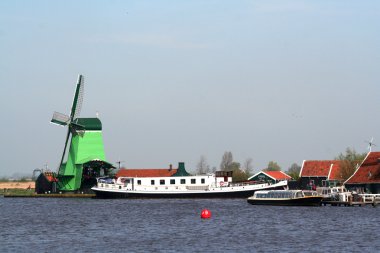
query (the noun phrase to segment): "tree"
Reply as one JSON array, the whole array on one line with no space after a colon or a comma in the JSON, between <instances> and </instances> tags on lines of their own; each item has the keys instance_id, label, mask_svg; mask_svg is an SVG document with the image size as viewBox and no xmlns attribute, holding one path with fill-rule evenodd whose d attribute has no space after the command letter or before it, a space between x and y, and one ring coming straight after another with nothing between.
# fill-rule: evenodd
<instances>
[{"instance_id":1,"label":"tree","mask_svg":"<svg viewBox=\"0 0 380 253\"><path fill-rule=\"evenodd\" d=\"M220 170L224 171L228 171L232 170L231 167L231 166L233 162L233 156L231 152L229 150L228 152L226 151L223 156L222 159L220 166Z\"/></svg>"},{"instance_id":2,"label":"tree","mask_svg":"<svg viewBox=\"0 0 380 253\"><path fill-rule=\"evenodd\" d=\"M295 180L298 180L299 179L299 175L301 168L302 167L297 164L298 163L293 163L288 169L288 171L286 173L290 176Z\"/></svg>"},{"instance_id":3,"label":"tree","mask_svg":"<svg viewBox=\"0 0 380 253\"><path fill-rule=\"evenodd\" d=\"M237 162L232 162L229 168L231 169L229 170L233 172L232 177L232 181L235 182L246 181L248 178L247 174L241 169L241 164Z\"/></svg>"},{"instance_id":4,"label":"tree","mask_svg":"<svg viewBox=\"0 0 380 253\"><path fill-rule=\"evenodd\" d=\"M265 171L280 171L281 169L281 167L277 164L278 163L274 161L270 161L268 164L267 169L266 167Z\"/></svg>"},{"instance_id":5,"label":"tree","mask_svg":"<svg viewBox=\"0 0 380 253\"><path fill-rule=\"evenodd\" d=\"M363 161L367 154L366 153L362 153L362 154L356 152L355 149L347 148L344 155L343 153L342 153L338 155L335 159L340 161L340 176L342 180L346 180L347 179L354 173L356 169L362 161Z\"/></svg>"},{"instance_id":6,"label":"tree","mask_svg":"<svg viewBox=\"0 0 380 253\"><path fill-rule=\"evenodd\" d=\"M197 164L197 169L196 173L199 174L205 174L210 172L210 168L207 162L207 160L205 156L203 155L201 155L199 162Z\"/></svg>"},{"instance_id":7,"label":"tree","mask_svg":"<svg viewBox=\"0 0 380 253\"><path fill-rule=\"evenodd\" d=\"M253 159L251 158L247 158L243 164L243 167L242 168L244 173L245 173L247 177L248 179L251 175L252 177L253 165Z\"/></svg>"}]
</instances>

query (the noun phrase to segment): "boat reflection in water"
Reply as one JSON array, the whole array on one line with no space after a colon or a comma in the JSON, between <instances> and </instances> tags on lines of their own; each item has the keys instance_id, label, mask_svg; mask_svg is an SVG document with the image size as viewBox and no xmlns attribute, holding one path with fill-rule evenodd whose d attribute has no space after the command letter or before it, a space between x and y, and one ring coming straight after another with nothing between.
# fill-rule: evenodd
<instances>
[{"instance_id":1,"label":"boat reflection in water","mask_svg":"<svg viewBox=\"0 0 380 253\"><path fill-rule=\"evenodd\" d=\"M256 191L253 196L249 197L247 200L247 202L253 205L269 205L290 206L320 206L322 200L322 196L318 196L315 191L290 190L271 190L267 191L263 190L264 191Z\"/></svg>"}]
</instances>

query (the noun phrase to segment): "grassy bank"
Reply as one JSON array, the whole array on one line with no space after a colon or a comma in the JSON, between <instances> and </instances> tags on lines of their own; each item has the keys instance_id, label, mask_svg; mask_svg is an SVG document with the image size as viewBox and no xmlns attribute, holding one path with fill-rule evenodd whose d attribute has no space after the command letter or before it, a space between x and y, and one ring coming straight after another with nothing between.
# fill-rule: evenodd
<instances>
[{"instance_id":1,"label":"grassy bank","mask_svg":"<svg viewBox=\"0 0 380 253\"><path fill-rule=\"evenodd\" d=\"M0 190L0 195L6 195L23 196L30 196L35 194L34 189L4 189Z\"/></svg>"}]
</instances>

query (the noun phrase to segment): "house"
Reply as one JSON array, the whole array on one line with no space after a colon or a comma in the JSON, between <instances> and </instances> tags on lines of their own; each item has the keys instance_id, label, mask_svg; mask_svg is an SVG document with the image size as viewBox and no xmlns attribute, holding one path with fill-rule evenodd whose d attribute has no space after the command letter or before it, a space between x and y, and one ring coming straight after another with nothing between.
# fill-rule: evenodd
<instances>
[{"instance_id":1,"label":"house","mask_svg":"<svg viewBox=\"0 0 380 253\"><path fill-rule=\"evenodd\" d=\"M48 171L46 172L40 173L35 182L35 191L37 194L52 193L56 192L57 188L57 184L58 180L57 181L56 173Z\"/></svg>"},{"instance_id":2,"label":"house","mask_svg":"<svg viewBox=\"0 0 380 253\"><path fill-rule=\"evenodd\" d=\"M353 175L344 182L345 187L350 190L354 191L370 193L380 193L380 152L369 152L364 160L361 164L356 170Z\"/></svg>"},{"instance_id":3,"label":"house","mask_svg":"<svg viewBox=\"0 0 380 253\"><path fill-rule=\"evenodd\" d=\"M272 184L276 183L280 181L287 180L291 180L292 178L288 175L285 173L281 171L261 171L257 173L249 178L248 179L249 181L253 181L264 182Z\"/></svg>"},{"instance_id":4,"label":"house","mask_svg":"<svg viewBox=\"0 0 380 253\"><path fill-rule=\"evenodd\" d=\"M343 182L342 177L340 170L340 160L304 160L301 168L299 176L300 184L301 189L314 189L318 186L335 186Z\"/></svg>"}]
</instances>

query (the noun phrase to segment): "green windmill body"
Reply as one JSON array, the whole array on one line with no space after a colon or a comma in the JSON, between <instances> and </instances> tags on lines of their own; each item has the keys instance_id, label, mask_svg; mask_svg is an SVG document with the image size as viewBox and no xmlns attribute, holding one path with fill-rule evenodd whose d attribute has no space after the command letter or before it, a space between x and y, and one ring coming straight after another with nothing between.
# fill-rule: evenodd
<instances>
[{"instance_id":1,"label":"green windmill body","mask_svg":"<svg viewBox=\"0 0 380 253\"><path fill-rule=\"evenodd\" d=\"M62 126L68 126L68 130L64 149L59 168L57 178L58 178L57 187L59 191L86 191L96 184L96 177L107 175L114 167L110 163L106 162L105 157L102 134L102 126L101 121L97 118L78 118L83 100L83 78L80 74L78 81L70 116L55 112L51 122ZM68 154L67 161L63 162L70 137L71 139Z\"/></svg>"}]
</instances>

